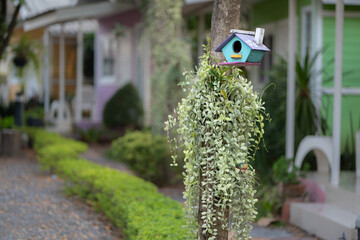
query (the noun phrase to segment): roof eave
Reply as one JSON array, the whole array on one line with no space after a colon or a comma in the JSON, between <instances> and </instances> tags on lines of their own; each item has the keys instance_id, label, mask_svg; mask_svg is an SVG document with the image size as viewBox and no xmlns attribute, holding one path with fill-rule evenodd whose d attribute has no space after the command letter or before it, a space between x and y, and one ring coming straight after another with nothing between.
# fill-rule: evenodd
<instances>
[{"instance_id":1,"label":"roof eave","mask_svg":"<svg viewBox=\"0 0 360 240\"><path fill-rule=\"evenodd\" d=\"M215 50L215 52L222 52L222 48L235 37L235 36L234 32L233 34L231 34L218 46Z\"/></svg>"},{"instance_id":2,"label":"roof eave","mask_svg":"<svg viewBox=\"0 0 360 240\"><path fill-rule=\"evenodd\" d=\"M103 2L98 3L81 5L63 8L49 11L32 17L28 19L24 20L24 31L28 31L58 23L61 23L71 21L88 18L97 18L127 11L135 8L136 6L130 3L121 3Z\"/></svg>"}]
</instances>

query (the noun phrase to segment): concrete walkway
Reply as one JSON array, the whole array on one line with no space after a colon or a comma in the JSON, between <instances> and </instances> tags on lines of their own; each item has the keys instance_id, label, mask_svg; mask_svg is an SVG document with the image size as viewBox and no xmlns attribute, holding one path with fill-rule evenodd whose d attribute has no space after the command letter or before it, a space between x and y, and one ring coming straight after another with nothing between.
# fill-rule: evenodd
<instances>
[{"instance_id":1,"label":"concrete walkway","mask_svg":"<svg viewBox=\"0 0 360 240\"><path fill-rule=\"evenodd\" d=\"M66 197L62 180L58 178L45 175L39 172L37 162L34 158L34 153L30 154L28 151L25 156L18 158L4 158L0 157L0 240L29 239L59 239L64 240L69 239L91 239L95 240L102 239L106 240L119 239L123 239L121 231L108 222L100 213L96 213L94 209L83 202L78 200L74 197Z\"/></svg>"}]
</instances>

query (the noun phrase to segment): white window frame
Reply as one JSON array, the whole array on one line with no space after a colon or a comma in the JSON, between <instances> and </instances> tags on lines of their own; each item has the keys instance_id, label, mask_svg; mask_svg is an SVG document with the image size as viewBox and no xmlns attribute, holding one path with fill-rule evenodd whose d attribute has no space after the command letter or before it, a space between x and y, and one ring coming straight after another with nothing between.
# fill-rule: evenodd
<instances>
[{"instance_id":1,"label":"white window frame","mask_svg":"<svg viewBox=\"0 0 360 240\"><path fill-rule=\"evenodd\" d=\"M310 33L311 31L310 46L310 50L313 51L315 46L313 41L314 37L315 36L312 36L314 32L313 30L314 28L313 24L313 20L314 16L312 7L313 6L309 5L304 7L301 9L301 58L304 59L306 55L306 51L309 45L308 46L307 39L307 29L306 18L307 14L311 13L311 18L310 22L311 26Z\"/></svg>"},{"instance_id":2,"label":"white window frame","mask_svg":"<svg viewBox=\"0 0 360 240\"><path fill-rule=\"evenodd\" d=\"M102 36L100 36L101 56L100 62L101 61L100 81L102 85L105 84L112 84L116 82L116 61L117 43L116 38L113 33L109 33ZM114 54L113 59L113 70L112 74L105 75L104 73L104 69L105 51L104 47L106 41L110 42L111 41L114 43L112 44L114 49L110 50L108 50Z\"/></svg>"}]
</instances>

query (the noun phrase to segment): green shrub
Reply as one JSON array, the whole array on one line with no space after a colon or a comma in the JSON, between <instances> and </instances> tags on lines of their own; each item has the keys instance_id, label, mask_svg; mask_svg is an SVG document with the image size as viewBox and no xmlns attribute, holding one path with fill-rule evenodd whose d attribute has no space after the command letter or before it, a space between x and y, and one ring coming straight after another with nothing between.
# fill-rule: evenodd
<instances>
[{"instance_id":1,"label":"green shrub","mask_svg":"<svg viewBox=\"0 0 360 240\"><path fill-rule=\"evenodd\" d=\"M44 130L40 128L35 128L27 127L22 130L28 134L30 138L34 144L34 148L38 154L38 160L41 165L41 170L48 170L52 173L54 172L57 162L63 159L68 158L77 158L78 154L87 151L87 145L81 142L70 139L65 138L55 133L51 133Z\"/></svg>"},{"instance_id":2,"label":"green shrub","mask_svg":"<svg viewBox=\"0 0 360 240\"><path fill-rule=\"evenodd\" d=\"M134 176L101 166L85 160L79 159L78 160L68 159L58 163L57 172L68 181L68 192L79 195L84 199L89 199L96 202L98 206L113 223L121 228L125 234L129 239L184 239L188 230L181 228L185 224L185 220L182 208L180 204L158 193L156 187L152 184Z\"/></svg>"},{"instance_id":3,"label":"green shrub","mask_svg":"<svg viewBox=\"0 0 360 240\"><path fill-rule=\"evenodd\" d=\"M101 137L103 133L103 129L99 127L92 127L88 129L80 129L82 128L77 129L77 131L80 135L81 139L89 143L94 143L99 142Z\"/></svg>"},{"instance_id":4,"label":"green shrub","mask_svg":"<svg viewBox=\"0 0 360 240\"><path fill-rule=\"evenodd\" d=\"M129 240L142 239L146 240L155 239L159 240L178 239L188 239L186 236L188 229L181 227L185 225L185 216L181 205L173 200L158 193L156 186L151 183L137 177L111 169L102 166L83 159L78 158L77 154L87 148L85 144L72 140L61 137L59 135L32 128L26 128L26 132L33 138L38 149L39 159L40 163L46 167L51 166L57 174L66 180L66 184L68 193L79 195L82 199L95 202L98 207L116 226L120 227ZM44 138L48 139L51 143L47 144Z\"/></svg>"},{"instance_id":5,"label":"green shrub","mask_svg":"<svg viewBox=\"0 0 360 240\"><path fill-rule=\"evenodd\" d=\"M135 132L130 132L114 141L113 140L109 154L110 158L125 163L135 172L141 177L158 185L163 184L168 174L170 162L170 151L165 137L161 136L154 136L149 132L133 131Z\"/></svg>"},{"instance_id":6,"label":"green shrub","mask_svg":"<svg viewBox=\"0 0 360 240\"><path fill-rule=\"evenodd\" d=\"M294 165L293 166L291 171L289 171L289 169L293 160L291 159L287 159L283 156L282 156L275 162L272 168L273 172L273 178L276 184L281 182L285 184L298 184L299 182L298 178L299 172L298 168Z\"/></svg>"},{"instance_id":7,"label":"green shrub","mask_svg":"<svg viewBox=\"0 0 360 240\"><path fill-rule=\"evenodd\" d=\"M130 83L129 83L115 93L106 104L103 113L103 119L105 126L110 127L135 128L141 128L143 124L143 109L141 101L136 88Z\"/></svg>"},{"instance_id":8,"label":"green shrub","mask_svg":"<svg viewBox=\"0 0 360 240\"><path fill-rule=\"evenodd\" d=\"M44 130L39 130L41 131L37 131L33 137L34 139L34 149L37 151L47 146L54 145L70 145L79 153L87 150L87 145L78 141L73 140L62 137L59 135L55 133L51 133L47 132Z\"/></svg>"},{"instance_id":9,"label":"green shrub","mask_svg":"<svg viewBox=\"0 0 360 240\"><path fill-rule=\"evenodd\" d=\"M14 127L14 125L15 121L13 116L7 116L1 119L0 117L0 129L10 129Z\"/></svg>"},{"instance_id":10,"label":"green shrub","mask_svg":"<svg viewBox=\"0 0 360 240\"><path fill-rule=\"evenodd\" d=\"M38 160L42 167L42 170L48 170L52 173L54 173L58 162L64 159L65 158L77 158L78 154L82 152L86 151L86 146L80 143L74 143L70 142L66 144L56 144L48 146L41 148L38 152Z\"/></svg>"}]
</instances>

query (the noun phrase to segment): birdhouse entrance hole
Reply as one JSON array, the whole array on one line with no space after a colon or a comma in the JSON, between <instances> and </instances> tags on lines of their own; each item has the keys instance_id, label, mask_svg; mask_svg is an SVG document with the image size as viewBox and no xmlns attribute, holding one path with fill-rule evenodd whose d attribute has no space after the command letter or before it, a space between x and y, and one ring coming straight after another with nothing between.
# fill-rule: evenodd
<instances>
[{"instance_id":1,"label":"birdhouse entrance hole","mask_svg":"<svg viewBox=\"0 0 360 240\"><path fill-rule=\"evenodd\" d=\"M235 41L233 44L233 49L235 53L239 53L241 51L242 47L242 45L240 41Z\"/></svg>"}]
</instances>

